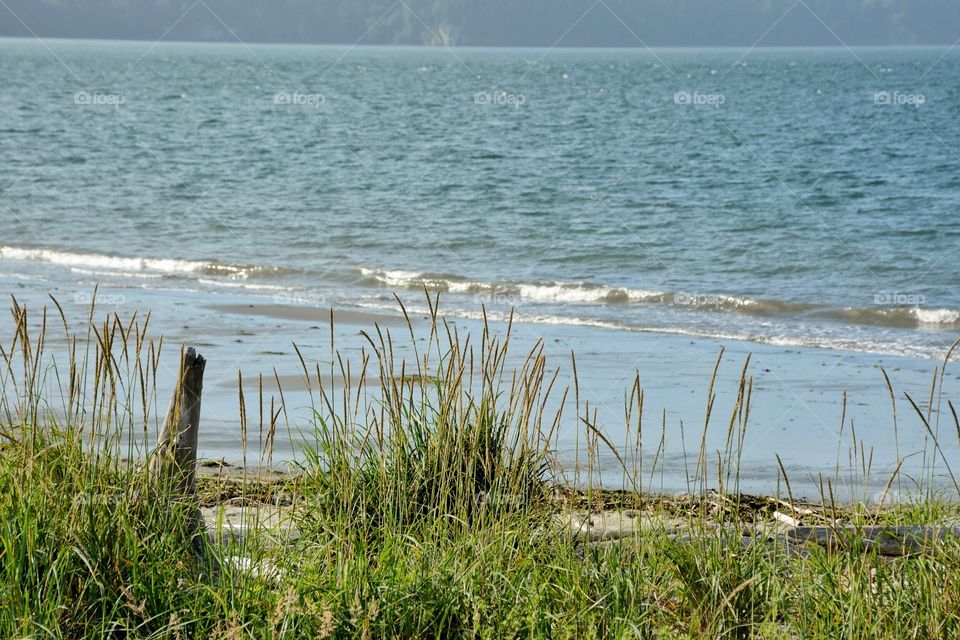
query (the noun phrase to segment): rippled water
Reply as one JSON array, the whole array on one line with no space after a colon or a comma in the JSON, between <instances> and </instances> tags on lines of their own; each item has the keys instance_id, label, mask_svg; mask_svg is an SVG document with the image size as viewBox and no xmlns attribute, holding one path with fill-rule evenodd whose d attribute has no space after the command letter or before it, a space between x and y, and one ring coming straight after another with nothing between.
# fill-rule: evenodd
<instances>
[{"instance_id":1,"label":"rippled water","mask_svg":"<svg viewBox=\"0 0 960 640\"><path fill-rule=\"evenodd\" d=\"M521 320L562 325L586 325L939 358L960 330L960 84L960 52L940 49L689 51L447 50L16 41L0 41L0 272L10 280L158 289L241 291L295 304L382 307L398 292L415 304L423 287L445 291L447 313L470 316L484 303L495 318L515 307Z\"/></svg>"}]
</instances>

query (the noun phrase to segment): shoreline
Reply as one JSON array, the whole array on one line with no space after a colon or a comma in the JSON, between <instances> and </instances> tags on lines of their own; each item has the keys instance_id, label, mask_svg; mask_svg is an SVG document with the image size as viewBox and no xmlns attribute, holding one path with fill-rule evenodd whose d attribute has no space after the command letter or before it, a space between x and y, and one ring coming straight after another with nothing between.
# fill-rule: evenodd
<instances>
[{"instance_id":1,"label":"shoreline","mask_svg":"<svg viewBox=\"0 0 960 640\"><path fill-rule=\"evenodd\" d=\"M771 551L808 557L811 543L834 553L860 536L866 551L875 547L882 555L897 556L923 553L926 537L960 536L960 496L923 497L906 505L884 501L877 505L816 501L773 496L731 495L709 491L699 495L671 495L597 489L580 490L554 485L547 503L535 508L547 511L555 532L589 544L625 544L645 536L665 536L692 542L709 535L721 536L733 526L746 544L768 545ZM262 471L249 475L234 466L212 468L201 460L197 470L197 499L210 539L220 544L243 544L244 540L262 535L289 543L299 539L298 522L305 510L309 513L309 495L298 489L303 475ZM955 515L905 527L888 525L905 506L935 502Z\"/></svg>"},{"instance_id":2,"label":"shoreline","mask_svg":"<svg viewBox=\"0 0 960 640\"><path fill-rule=\"evenodd\" d=\"M329 327L332 315L334 325L341 324L370 328L375 324L391 327L406 327L406 322L402 316L375 312L328 308L317 305L313 306L286 304L253 303L247 304L233 303L231 304L210 304L206 308L214 311L244 316L256 316L273 319L288 320L323 324Z\"/></svg>"},{"instance_id":3,"label":"shoreline","mask_svg":"<svg viewBox=\"0 0 960 640\"><path fill-rule=\"evenodd\" d=\"M515 345L506 367L520 367L523 354L540 340L551 371L558 371L555 400L563 388L579 388L582 403L589 402L608 438L619 447L623 445L623 403L636 371L645 394L644 421L645 450L640 485L653 492L680 493L689 491L703 424L711 375L719 353L724 350L715 389L717 410L707 434L707 451L724 449L725 422L737 395L737 378L749 356L754 398L741 467L742 491L767 495L783 489L775 461L778 454L798 494L817 495L819 475L830 479L852 499L867 499L881 490L899 457L905 457L904 474L916 475L923 458L943 467L902 393L908 392L923 408L929 395L930 377L939 361L814 349L798 349L748 343L564 326L543 327L515 322L512 339ZM329 309L266 303L262 297L223 296L223 302L195 294L146 293L119 306L100 309L128 316L140 309L151 309L151 334L166 336L161 368L171 376L178 341L194 345L211 361L206 388L201 453L208 457L241 459L237 377L241 372L248 408L257 406L262 374L265 407L272 401L286 408L273 445L273 461L297 460L299 442L312 440L313 408L321 407L320 386L342 400L344 390L338 360L352 364L350 389L355 392L360 384L361 354L371 347L360 331L376 337L375 322L390 336L399 356L413 360L415 344L421 347L430 320L411 312L417 343L411 343L404 316L353 309L335 309L332 353ZM555 450L576 485L590 480L576 474L577 427L572 394L567 396ZM602 447L596 462L600 480L610 489L630 487L614 454ZM448 326L462 335L482 336L483 322L450 317ZM944 397L960 396L960 376L952 362L945 375ZM895 431L882 366L892 381L902 425ZM87 305L65 304L72 327L83 327ZM665 472L649 475L648 468L662 436L664 445L657 458L668 467ZM381 390L371 368L362 383L374 402ZM250 425L249 458L258 459L256 425ZM869 482L861 482L860 459L872 461ZM945 452L953 468L960 468L960 452L950 447ZM34 310L51 303L45 297L26 300ZM488 324L495 334L503 334L507 325L495 321ZM57 331L52 331L48 344L66 346ZM161 375L157 392L166 395L169 381ZM850 438L854 429L863 452L853 450ZM571 354L576 354L578 381L573 380Z\"/></svg>"},{"instance_id":4,"label":"shoreline","mask_svg":"<svg viewBox=\"0 0 960 640\"><path fill-rule=\"evenodd\" d=\"M643 489L573 486L554 479L546 484L547 493L558 508L595 509L601 511L626 511L671 504L673 509L689 509L689 505L709 501L720 503L734 501L743 506L744 512L771 515L777 506L793 505L792 509L812 515L815 509L824 518L824 514L832 510L846 517L859 508L875 509L878 514L932 499L960 507L960 495L952 496L947 488L934 494L927 490L914 494L898 493L889 485L882 494L882 502L844 499L842 494L835 494L832 498L783 493L784 494L718 493L713 487L695 492L660 492ZM227 462L221 459L200 458L197 462L197 490L201 506L214 507L235 504L237 500L250 505L273 505L279 499L285 506L303 500L305 496L298 487L306 472L293 464L255 465L244 466L238 462Z\"/></svg>"}]
</instances>

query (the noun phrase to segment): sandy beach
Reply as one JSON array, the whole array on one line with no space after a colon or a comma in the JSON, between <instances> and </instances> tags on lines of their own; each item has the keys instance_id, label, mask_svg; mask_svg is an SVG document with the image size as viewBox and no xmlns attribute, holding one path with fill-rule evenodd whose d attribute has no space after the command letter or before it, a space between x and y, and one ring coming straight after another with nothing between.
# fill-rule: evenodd
<instances>
[{"instance_id":1,"label":"sandy beach","mask_svg":"<svg viewBox=\"0 0 960 640\"><path fill-rule=\"evenodd\" d=\"M369 329L376 325L393 328L406 326L406 321L401 315L390 315L375 312L298 306L290 304L268 304L264 303L242 304L212 304L207 309L220 313L255 316L274 319L324 324L329 326L332 317L334 324L341 324Z\"/></svg>"},{"instance_id":2,"label":"sandy beach","mask_svg":"<svg viewBox=\"0 0 960 640\"><path fill-rule=\"evenodd\" d=\"M904 392L924 406L937 361L878 355L596 328L549 326L520 322L514 323L509 367L521 366L525 352L544 336L544 352L557 375L556 408L564 386L573 387L571 353L576 355L581 410L588 401L607 437L619 446L624 442L624 400L638 371L645 394L644 437L649 463L656 451L664 466L656 475L644 477L644 485L658 491L687 492L703 426L711 375L722 348L724 352L714 389L716 395L714 417L705 439L709 450L723 450L730 410L736 397L738 378L749 355L754 398L739 475L744 491L766 493L781 490L776 455L780 457L799 496L816 496L819 476L834 479L838 494L870 500L880 491L901 456L905 472L918 469L933 456L922 424L912 423ZM340 359L350 366L353 393L359 383L362 352L370 346L360 331L376 337L376 327L391 338L398 355L414 358L407 325L398 307L394 314L355 308L334 309L334 353L330 345L329 309L275 303L262 297L230 295L211 300L209 296L126 291L125 303L112 309L121 313L138 308L152 308L151 328L164 335L168 346L160 363L170 375L161 378L159 392L165 395L176 352L171 345L194 344L209 359L201 453L210 458L240 459L238 375L242 374L247 402L258 406L261 375L265 406L283 399L286 410L273 449L273 461L297 460L297 442L310 441L314 409L323 405L319 390L343 394ZM570 478L583 482L574 460L583 443L570 392L555 444ZM614 455L601 449L598 461L605 487L626 488L622 467ZM450 327L477 340L483 331L482 321L449 317ZM429 323L422 313L410 311L418 346L422 347ZM901 427L894 430L891 401L881 369L886 371L895 390ZM944 377L945 396L960 388L958 373L950 369ZM87 314L85 304L64 305L76 322ZM379 392L372 368L364 386L374 399ZM35 308L48 302L20 291L23 301ZM950 461L954 460L957 448L951 442L943 448ZM869 459L869 478L863 483L862 455ZM506 323L491 322L493 331L506 331ZM303 371L303 364L310 370L309 385ZM304 360L302 364L292 345L296 344ZM859 441L853 452L852 430Z\"/></svg>"}]
</instances>

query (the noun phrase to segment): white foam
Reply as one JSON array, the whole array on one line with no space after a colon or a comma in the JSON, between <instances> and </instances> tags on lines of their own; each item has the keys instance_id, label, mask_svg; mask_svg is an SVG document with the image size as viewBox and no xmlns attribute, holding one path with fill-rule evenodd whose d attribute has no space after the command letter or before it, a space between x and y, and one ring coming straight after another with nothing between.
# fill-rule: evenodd
<instances>
[{"instance_id":1,"label":"white foam","mask_svg":"<svg viewBox=\"0 0 960 640\"><path fill-rule=\"evenodd\" d=\"M80 267L70 267L71 273L75 273L80 275L95 276L117 277L122 278L127 277L131 277L130 273L118 271L82 268ZM142 278L159 279L164 277L163 274L149 273L137 273L136 278Z\"/></svg>"},{"instance_id":2,"label":"white foam","mask_svg":"<svg viewBox=\"0 0 960 640\"><path fill-rule=\"evenodd\" d=\"M365 275L372 276L391 286L408 286L422 279L423 274L416 272L397 270L388 270L380 271L376 270L362 269L361 272Z\"/></svg>"},{"instance_id":3,"label":"white foam","mask_svg":"<svg viewBox=\"0 0 960 640\"><path fill-rule=\"evenodd\" d=\"M447 287L448 291L454 293L468 293L476 287L476 283L464 282L451 282L447 281ZM487 288L490 285L480 285Z\"/></svg>"},{"instance_id":4,"label":"white foam","mask_svg":"<svg viewBox=\"0 0 960 640\"><path fill-rule=\"evenodd\" d=\"M431 276L425 273L401 270L381 270L361 268L360 273L365 276L373 278L386 287L405 288L418 288L424 285L431 287L439 287L454 293L465 293L492 288L492 284L455 280Z\"/></svg>"},{"instance_id":5,"label":"white foam","mask_svg":"<svg viewBox=\"0 0 960 640\"><path fill-rule=\"evenodd\" d=\"M960 311L951 309L927 309L916 307L911 310L912 314L921 325L931 325L936 326L948 324L955 324L960 322Z\"/></svg>"},{"instance_id":6,"label":"white foam","mask_svg":"<svg viewBox=\"0 0 960 640\"><path fill-rule=\"evenodd\" d=\"M496 283L445 278L419 272L400 270L380 270L360 268L361 274L375 279L383 286L401 288L416 288L420 286L437 287L453 293L469 293L492 292L508 295L514 294L523 299L537 302L588 303L623 301L639 302L660 299L668 295L662 292L637 289L600 286L578 282L526 283Z\"/></svg>"},{"instance_id":7,"label":"white foam","mask_svg":"<svg viewBox=\"0 0 960 640\"><path fill-rule=\"evenodd\" d=\"M246 277L243 268L202 261L112 256L101 254L68 252L46 249L11 247L0 247L0 258L9 260L39 262L74 268L104 269L123 274L133 274L140 275L145 272L172 274L187 274L200 273L211 270L222 271L236 277Z\"/></svg>"},{"instance_id":8,"label":"white foam","mask_svg":"<svg viewBox=\"0 0 960 640\"><path fill-rule=\"evenodd\" d=\"M549 285L531 285L525 284L519 286L519 293L522 298L535 301L578 302L595 302L603 300L610 292L609 288L601 287L589 289L573 288L559 284Z\"/></svg>"},{"instance_id":9,"label":"white foam","mask_svg":"<svg viewBox=\"0 0 960 640\"><path fill-rule=\"evenodd\" d=\"M514 323L537 325L572 326L638 333L667 334L709 340L749 342L784 347L823 349L861 353L886 354L896 356L935 359L943 358L943 351L938 347L905 343L844 339L839 337L768 335L723 331L718 329L674 326L658 326L636 325L573 316L543 315L515 313L512 319ZM442 315L478 321L508 322L511 313L488 309L485 316L483 312L466 309L446 309ZM372 301L356 303L358 307L378 309L394 309L390 301L377 302ZM408 312L428 314L428 308L408 305Z\"/></svg>"},{"instance_id":10,"label":"white foam","mask_svg":"<svg viewBox=\"0 0 960 640\"><path fill-rule=\"evenodd\" d=\"M519 286L520 297L529 300L547 302L582 303L622 301L640 302L664 297L666 293L641 289L618 288L603 286L595 286L582 283L555 283L551 284L523 284Z\"/></svg>"},{"instance_id":11,"label":"white foam","mask_svg":"<svg viewBox=\"0 0 960 640\"><path fill-rule=\"evenodd\" d=\"M253 284L245 282L240 282L199 278L197 282L204 285L210 286L249 290L278 291L294 291L294 289L287 287L262 284Z\"/></svg>"}]
</instances>

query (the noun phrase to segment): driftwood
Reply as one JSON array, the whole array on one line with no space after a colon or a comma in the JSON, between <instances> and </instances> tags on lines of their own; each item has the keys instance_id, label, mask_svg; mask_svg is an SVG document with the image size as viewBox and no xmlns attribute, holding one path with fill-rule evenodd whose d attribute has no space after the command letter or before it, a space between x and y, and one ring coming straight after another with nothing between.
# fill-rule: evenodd
<instances>
[{"instance_id":1,"label":"driftwood","mask_svg":"<svg viewBox=\"0 0 960 640\"><path fill-rule=\"evenodd\" d=\"M176 386L150 462L150 473L153 480L161 489L161 494L187 502L190 513L189 527L195 552L198 558L203 559L208 556L214 570L219 569L219 562L211 555L206 553L204 519L196 503L196 466L203 376L206 362L193 348L188 348L183 352Z\"/></svg>"},{"instance_id":2,"label":"driftwood","mask_svg":"<svg viewBox=\"0 0 960 640\"><path fill-rule=\"evenodd\" d=\"M736 544L743 547L765 546L774 551L780 550L790 555L807 556L814 544L831 554L849 549L864 552L874 552L881 556L896 557L919 554L928 551L949 540L960 540L960 526L946 524L902 527L890 526L790 526L785 517L778 522L788 526L781 531L720 526L712 530L692 531L674 525L646 531L630 527L595 527L586 523L572 523L570 529L572 535L589 543L615 543L654 533L685 544L701 543L708 540L714 540L725 546Z\"/></svg>"},{"instance_id":3,"label":"driftwood","mask_svg":"<svg viewBox=\"0 0 960 640\"><path fill-rule=\"evenodd\" d=\"M823 526L815 527L798 527L788 532L788 536L795 542L813 542L831 552L847 548L862 548L866 550L875 550L880 556L899 556L916 554L935 544L951 538L960 537L960 527L933 526L921 527L894 527L874 526L834 528Z\"/></svg>"},{"instance_id":4,"label":"driftwood","mask_svg":"<svg viewBox=\"0 0 960 640\"><path fill-rule=\"evenodd\" d=\"M196 491L196 466L203 374L206 362L192 347L184 351L176 385L167 413L158 438L157 448L151 461L151 475L157 480L172 482L172 489L179 494L192 499Z\"/></svg>"}]
</instances>

